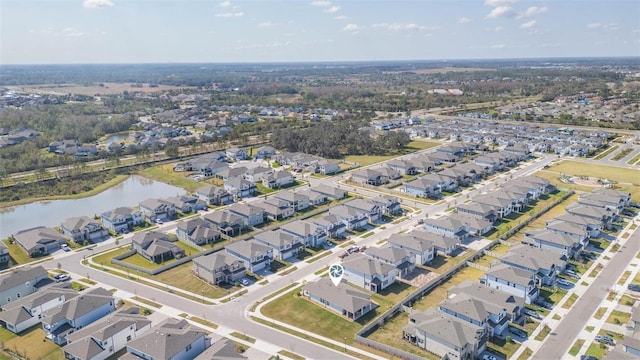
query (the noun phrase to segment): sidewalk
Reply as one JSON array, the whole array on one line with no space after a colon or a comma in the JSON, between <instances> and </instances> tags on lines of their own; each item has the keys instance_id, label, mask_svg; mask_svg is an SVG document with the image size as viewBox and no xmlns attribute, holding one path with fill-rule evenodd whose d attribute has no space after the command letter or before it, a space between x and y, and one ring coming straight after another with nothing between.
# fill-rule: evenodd
<instances>
[{"instance_id":1,"label":"sidewalk","mask_svg":"<svg viewBox=\"0 0 640 360\"><path fill-rule=\"evenodd\" d=\"M564 303L574 293L580 297L584 295L588 288L596 278L587 276L600 264L604 267L612 260L606 260L604 256L611 257L612 253L611 248L618 243L621 247L625 245L628 239L622 238L622 235L628 232L633 221L629 221L626 227L620 231L618 236L590 267L585 272L583 276L565 296L547 315L540 323L538 327L530 334L528 340L524 341L519 348L513 355L514 359L518 358L527 348L531 349L534 355L547 337L542 342L534 339L546 325L550 327L552 332L565 316L572 308L566 309L561 307ZM615 285L619 291L612 300L603 299L600 307L606 307L608 311L599 319L595 319L593 314L587 314L591 317L587 326L594 326L593 332L589 333L585 329L581 329L570 345L572 347L577 339L584 339L585 343L576 357L566 354L565 358L577 358L586 351L588 347L594 339L598 332L605 324L608 317L618 304L618 301L623 294L626 287L633 279L635 275L639 270L637 265L631 275L623 285ZM640 264L640 259L634 258L630 264ZM557 320L553 319L554 315L558 315L561 319ZM583 282L588 285L582 285Z\"/></svg>"}]
</instances>

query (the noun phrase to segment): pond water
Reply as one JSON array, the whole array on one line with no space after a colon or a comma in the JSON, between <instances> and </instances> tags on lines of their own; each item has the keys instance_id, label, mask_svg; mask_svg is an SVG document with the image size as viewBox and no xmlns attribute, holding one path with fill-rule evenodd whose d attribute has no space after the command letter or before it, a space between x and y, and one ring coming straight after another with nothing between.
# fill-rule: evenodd
<instances>
[{"instance_id":1,"label":"pond water","mask_svg":"<svg viewBox=\"0 0 640 360\"><path fill-rule=\"evenodd\" d=\"M112 135L107 138L102 143L109 144L113 142L119 143L129 137L129 134L119 134L117 135Z\"/></svg>"},{"instance_id":2,"label":"pond water","mask_svg":"<svg viewBox=\"0 0 640 360\"><path fill-rule=\"evenodd\" d=\"M132 176L123 182L95 196L79 199L43 201L8 208L0 209L0 239L4 239L18 231L39 226L46 226L53 227L58 226L67 218L85 215L91 217L120 206L136 206L139 202L149 198L163 198L185 194L186 190L139 176Z\"/></svg>"}]
</instances>

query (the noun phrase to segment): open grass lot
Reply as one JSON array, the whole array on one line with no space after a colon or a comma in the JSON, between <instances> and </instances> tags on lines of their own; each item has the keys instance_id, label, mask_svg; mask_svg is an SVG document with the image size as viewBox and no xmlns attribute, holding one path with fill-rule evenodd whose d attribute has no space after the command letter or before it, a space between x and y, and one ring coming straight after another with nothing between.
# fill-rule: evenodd
<instances>
[{"instance_id":1,"label":"open grass lot","mask_svg":"<svg viewBox=\"0 0 640 360\"><path fill-rule=\"evenodd\" d=\"M475 261L473 262L475 263L482 266L490 267L492 263L498 260L497 258L488 255L484 255Z\"/></svg>"},{"instance_id":2,"label":"open grass lot","mask_svg":"<svg viewBox=\"0 0 640 360\"><path fill-rule=\"evenodd\" d=\"M415 288L407 284L401 282L397 282L391 285L377 293L371 293L373 301L379 305L384 311L388 308L398 303L416 289Z\"/></svg>"},{"instance_id":3,"label":"open grass lot","mask_svg":"<svg viewBox=\"0 0 640 360\"><path fill-rule=\"evenodd\" d=\"M16 336L3 328L0 331L0 337L3 341L4 349L17 353L27 359L56 360L60 360L64 359L63 353L59 346L48 340L43 342L44 333L40 325L38 324L22 333L21 336ZM5 332L13 335L10 338Z\"/></svg>"},{"instance_id":4,"label":"open grass lot","mask_svg":"<svg viewBox=\"0 0 640 360\"><path fill-rule=\"evenodd\" d=\"M510 249L511 247L507 245L499 243L491 249L492 252L503 255L507 253Z\"/></svg>"},{"instance_id":5,"label":"open grass lot","mask_svg":"<svg viewBox=\"0 0 640 360\"><path fill-rule=\"evenodd\" d=\"M140 172L142 176L178 187L182 188L191 192L206 184L185 177L187 173L183 172L174 172L173 169L174 164L166 164L150 167L145 169Z\"/></svg>"},{"instance_id":6,"label":"open grass lot","mask_svg":"<svg viewBox=\"0 0 640 360\"><path fill-rule=\"evenodd\" d=\"M209 298L219 298L224 296L231 292L234 292L242 288L235 286L227 285L219 286L215 286L208 284L204 281L196 276L191 272L192 266L192 262L188 262L156 275L152 276L132 270L110 263L110 259L129 250L128 246L119 249L103 253L93 258L94 262L109 267L128 272L130 279L135 280L139 277L144 278L152 279L180 289L194 293Z\"/></svg>"},{"instance_id":7,"label":"open grass lot","mask_svg":"<svg viewBox=\"0 0 640 360\"><path fill-rule=\"evenodd\" d=\"M484 272L475 268L465 267L454 275L447 281L437 287L421 299L416 301L413 308L420 311L424 311L431 307L435 307L436 306L447 297L447 290L451 287L455 286L466 280L470 280L477 283L479 278L483 276Z\"/></svg>"},{"instance_id":8,"label":"open grass lot","mask_svg":"<svg viewBox=\"0 0 640 360\"><path fill-rule=\"evenodd\" d=\"M618 325L628 323L631 317L630 313L624 312L617 310L613 310L610 315L607 319L606 322Z\"/></svg>"},{"instance_id":9,"label":"open grass lot","mask_svg":"<svg viewBox=\"0 0 640 360\"><path fill-rule=\"evenodd\" d=\"M433 272L442 273L450 269L457 264L465 260L470 257L474 253L471 251L467 251L467 253L458 255L454 257L444 256L440 254L436 255L434 258L429 264L420 266L426 269Z\"/></svg>"},{"instance_id":10,"label":"open grass lot","mask_svg":"<svg viewBox=\"0 0 640 360\"><path fill-rule=\"evenodd\" d=\"M397 152L386 155L352 155L344 157L344 161L356 163L361 166L365 166L384 161L406 154L434 147L440 145L440 143L425 141L414 140L410 142L407 146L406 150L402 152Z\"/></svg>"},{"instance_id":11,"label":"open grass lot","mask_svg":"<svg viewBox=\"0 0 640 360\"><path fill-rule=\"evenodd\" d=\"M637 169L633 169L602 165L596 166L573 161L563 161L553 165L548 169L539 171L533 174L550 180L552 184L562 188L569 188L577 190L590 192L597 188L588 186L564 183L560 181L561 174L578 175L587 175L618 182L614 188L618 190L630 192L632 196L632 201L636 202L640 202L640 177Z\"/></svg>"},{"instance_id":12,"label":"open grass lot","mask_svg":"<svg viewBox=\"0 0 640 360\"><path fill-rule=\"evenodd\" d=\"M136 253L126 258L122 259L122 261L132 265L138 266L147 269L154 269L160 266L166 265L176 261L178 259L172 258L167 260L159 264L152 262L140 255Z\"/></svg>"},{"instance_id":13,"label":"open grass lot","mask_svg":"<svg viewBox=\"0 0 640 360\"><path fill-rule=\"evenodd\" d=\"M354 322L346 319L329 310L325 310L321 306L310 301L298 295L302 288L299 287L264 306L262 310L263 315L323 336L342 342L343 342L346 335L348 345L355 342L354 337L356 332L367 322L382 312L377 309L370 312L358 321Z\"/></svg>"}]
</instances>

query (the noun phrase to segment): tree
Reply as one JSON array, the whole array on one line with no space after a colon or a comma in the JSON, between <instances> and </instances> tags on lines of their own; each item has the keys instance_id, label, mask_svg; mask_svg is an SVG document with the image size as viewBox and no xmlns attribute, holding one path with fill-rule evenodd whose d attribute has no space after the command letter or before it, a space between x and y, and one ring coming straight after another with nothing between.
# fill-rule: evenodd
<instances>
[{"instance_id":1,"label":"tree","mask_svg":"<svg viewBox=\"0 0 640 360\"><path fill-rule=\"evenodd\" d=\"M177 146L175 145L168 145L165 150L165 154L170 158L177 158L179 155L179 150Z\"/></svg>"}]
</instances>

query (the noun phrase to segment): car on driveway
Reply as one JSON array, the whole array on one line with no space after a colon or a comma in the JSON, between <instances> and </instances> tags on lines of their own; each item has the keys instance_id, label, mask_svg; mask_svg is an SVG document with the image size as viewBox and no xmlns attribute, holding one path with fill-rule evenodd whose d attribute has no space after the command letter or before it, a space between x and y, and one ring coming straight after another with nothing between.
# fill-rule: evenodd
<instances>
[{"instance_id":1,"label":"car on driveway","mask_svg":"<svg viewBox=\"0 0 640 360\"><path fill-rule=\"evenodd\" d=\"M526 307L523 311L523 313L527 315L536 319L542 319L541 315L537 312L536 311L531 309L526 309Z\"/></svg>"},{"instance_id":2,"label":"car on driveway","mask_svg":"<svg viewBox=\"0 0 640 360\"><path fill-rule=\"evenodd\" d=\"M527 336L528 336L526 332L518 328L513 327L509 327L509 331L514 335L523 338L527 338Z\"/></svg>"},{"instance_id":3,"label":"car on driveway","mask_svg":"<svg viewBox=\"0 0 640 360\"><path fill-rule=\"evenodd\" d=\"M60 248L66 252L69 252L70 251L70 247L66 244L62 244L61 243Z\"/></svg>"},{"instance_id":4,"label":"car on driveway","mask_svg":"<svg viewBox=\"0 0 640 360\"><path fill-rule=\"evenodd\" d=\"M639 292L640 292L640 285L633 284L629 284L628 286L628 290Z\"/></svg>"},{"instance_id":5,"label":"car on driveway","mask_svg":"<svg viewBox=\"0 0 640 360\"><path fill-rule=\"evenodd\" d=\"M558 284L563 286L568 287L572 286L572 284L571 282L561 278L559 278L556 280Z\"/></svg>"},{"instance_id":6,"label":"car on driveway","mask_svg":"<svg viewBox=\"0 0 640 360\"><path fill-rule=\"evenodd\" d=\"M497 360L496 356L489 354L484 354L482 358L484 360Z\"/></svg>"},{"instance_id":7,"label":"car on driveway","mask_svg":"<svg viewBox=\"0 0 640 360\"><path fill-rule=\"evenodd\" d=\"M595 341L606 344L607 345L615 346L615 342L612 337L606 336L601 336L599 335L595 337Z\"/></svg>"},{"instance_id":8,"label":"car on driveway","mask_svg":"<svg viewBox=\"0 0 640 360\"><path fill-rule=\"evenodd\" d=\"M553 305L552 303L547 301L540 297L538 297L534 302L534 304L538 305L545 308L549 310L551 310L553 309Z\"/></svg>"},{"instance_id":9,"label":"car on driveway","mask_svg":"<svg viewBox=\"0 0 640 360\"><path fill-rule=\"evenodd\" d=\"M248 279L244 278L240 280L240 283L244 286L248 286L249 284L249 283Z\"/></svg>"},{"instance_id":10,"label":"car on driveway","mask_svg":"<svg viewBox=\"0 0 640 360\"><path fill-rule=\"evenodd\" d=\"M53 277L53 278L55 282L60 283L58 282L63 282L71 279L69 275L65 274L58 274Z\"/></svg>"}]
</instances>

